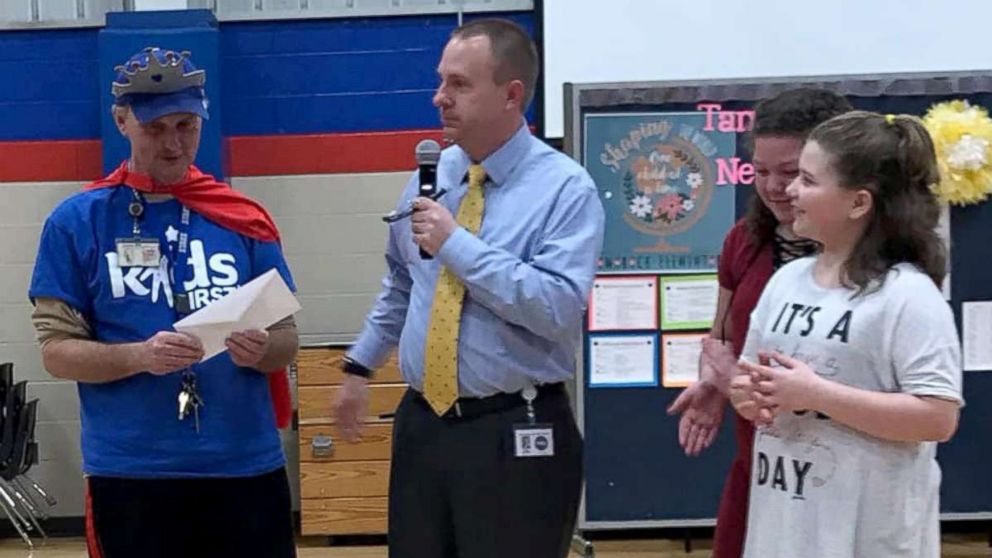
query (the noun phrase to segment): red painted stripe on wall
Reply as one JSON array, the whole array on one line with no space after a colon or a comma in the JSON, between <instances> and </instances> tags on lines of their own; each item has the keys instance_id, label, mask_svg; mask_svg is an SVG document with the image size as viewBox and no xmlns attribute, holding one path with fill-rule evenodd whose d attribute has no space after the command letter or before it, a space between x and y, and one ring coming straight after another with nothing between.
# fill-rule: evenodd
<instances>
[{"instance_id":1,"label":"red painted stripe on wall","mask_svg":"<svg viewBox=\"0 0 992 558\"><path fill-rule=\"evenodd\" d=\"M44 141L0 142L0 182L84 181L99 178L102 174L102 149L100 140L65 140L63 141Z\"/></svg>"},{"instance_id":2,"label":"red painted stripe on wall","mask_svg":"<svg viewBox=\"0 0 992 558\"><path fill-rule=\"evenodd\" d=\"M228 138L229 174L236 177L291 174L326 174L400 171L416 169L414 150L417 143L424 139L432 139L441 142L440 130L410 130L412 131L336 134L266 136L245 136Z\"/></svg>"},{"instance_id":3,"label":"red painted stripe on wall","mask_svg":"<svg viewBox=\"0 0 992 558\"><path fill-rule=\"evenodd\" d=\"M420 140L428 138L441 141L440 130L410 130L396 132L226 137L230 176L238 177L251 176L382 172L410 170L415 169L414 148ZM86 181L101 178L102 157L100 140L80 140L76 141L46 141L0 142L0 182L34 182L72 180Z\"/></svg>"}]
</instances>

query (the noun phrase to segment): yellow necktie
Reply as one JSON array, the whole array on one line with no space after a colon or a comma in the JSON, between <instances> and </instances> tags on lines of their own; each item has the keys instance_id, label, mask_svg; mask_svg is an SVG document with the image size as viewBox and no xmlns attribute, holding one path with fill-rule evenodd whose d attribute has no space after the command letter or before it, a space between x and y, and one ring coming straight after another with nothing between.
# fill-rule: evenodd
<instances>
[{"instance_id":1,"label":"yellow necktie","mask_svg":"<svg viewBox=\"0 0 992 558\"><path fill-rule=\"evenodd\" d=\"M447 412L458 398L458 381L457 376L459 327L465 291L464 284L446 267L442 267L435 289L425 353L424 397L439 416ZM483 186L486 176L482 165L474 164L469 167L469 187L460 205L457 217L458 224L476 236L481 226L484 205Z\"/></svg>"}]
</instances>

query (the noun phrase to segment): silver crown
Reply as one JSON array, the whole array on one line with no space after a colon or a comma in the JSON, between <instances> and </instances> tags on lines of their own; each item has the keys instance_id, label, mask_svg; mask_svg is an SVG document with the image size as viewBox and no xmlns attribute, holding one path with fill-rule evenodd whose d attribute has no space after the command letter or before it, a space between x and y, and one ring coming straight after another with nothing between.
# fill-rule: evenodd
<instances>
[{"instance_id":1,"label":"silver crown","mask_svg":"<svg viewBox=\"0 0 992 558\"><path fill-rule=\"evenodd\" d=\"M191 87L203 87L206 79L206 71L201 69L186 73L184 69L184 61L190 57L190 51L183 51L179 53L172 51L166 51L162 54L165 64L160 63L157 53L161 50L157 47L149 47L143 50L147 53L147 65L143 66L136 60L131 61L127 64L115 67L115 71L122 73L127 79L127 83L112 83L112 92L115 98L131 93L150 94L164 94L171 93Z\"/></svg>"}]
</instances>

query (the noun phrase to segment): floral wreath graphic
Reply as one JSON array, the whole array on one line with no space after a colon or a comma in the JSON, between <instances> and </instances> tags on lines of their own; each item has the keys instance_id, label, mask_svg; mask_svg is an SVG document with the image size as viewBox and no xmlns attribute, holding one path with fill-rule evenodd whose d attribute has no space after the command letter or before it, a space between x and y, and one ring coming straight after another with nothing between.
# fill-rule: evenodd
<instances>
[{"instance_id":1,"label":"floral wreath graphic","mask_svg":"<svg viewBox=\"0 0 992 558\"><path fill-rule=\"evenodd\" d=\"M705 213L711 201L714 184L713 169L707 157L692 143L680 137L675 137L665 142L659 143L631 161L628 169L622 179L622 187L627 204L624 219L628 224L640 232L660 237L657 245L634 248L638 252L689 252L688 247L673 246L665 241L665 237L683 232L694 226Z\"/></svg>"}]
</instances>

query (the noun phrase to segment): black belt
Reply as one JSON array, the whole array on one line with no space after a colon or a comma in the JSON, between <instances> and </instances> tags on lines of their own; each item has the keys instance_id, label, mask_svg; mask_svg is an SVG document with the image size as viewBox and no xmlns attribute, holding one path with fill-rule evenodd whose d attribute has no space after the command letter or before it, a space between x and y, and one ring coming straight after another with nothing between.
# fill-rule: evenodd
<instances>
[{"instance_id":1,"label":"black belt","mask_svg":"<svg viewBox=\"0 0 992 558\"><path fill-rule=\"evenodd\" d=\"M520 391L513 393L501 393L481 398L463 397L456 400L451 409L446 412L441 418L448 419L466 419L509 410L527 404ZM564 394L566 391L564 383L545 384L536 386L537 394L536 400L555 394ZM410 388L410 392L417 401L430 408L429 404L420 392Z\"/></svg>"}]
</instances>

